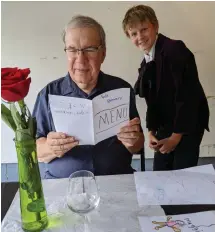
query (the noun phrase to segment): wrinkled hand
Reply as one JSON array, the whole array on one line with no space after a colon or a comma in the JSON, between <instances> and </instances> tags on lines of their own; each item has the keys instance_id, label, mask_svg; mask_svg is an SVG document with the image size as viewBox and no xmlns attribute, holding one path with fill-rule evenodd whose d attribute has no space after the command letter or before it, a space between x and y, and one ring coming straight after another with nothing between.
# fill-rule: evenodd
<instances>
[{"instance_id":1,"label":"wrinkled hand","mask_svg":"<svg viewBox=\"0 0 215 232\"><path fill-rule=\"evenodd\" d=\"M158 140L158 144L157 142L158 146L161 146L159 150L162 154L167 154L175 150L176 147L179 143L181 139L181 137L171 137L173 136L166 138L159 141Z\"/></svg>"},{"instance_id":2,"label":"wrinkled hand","mask_svg":"<svg viewBox=\"0 0 215 232\"><path fill-rule=\"evenodd\" d=\"M79 142L77 140L76 141L74 137L66 135L65 133L57 132L51 132L47 135L47 139L46 141L47 145L54 155L56 155L56 157L62 157L63 155L74 147L78 145Z\"/></svg>"},{"instance_id":3,"label":"wrinkled hand","mask_svg":"<svg viewBox=\"0 0 215 232\"><path fill-rule=\"evenodd\" d=\"M159 150L158 141L158 140L150 130L149 135L149 146L152 150L157 151Z\"/></svg>"},{"instance_id":4,"label":"wrinkled hand","mask_svg":"<svg viewBox=\"0 0 215 232\"><path fill-rule=\"evenodd\" d=\"M117 134L117 137L127 148L132 147L133 147L140 138L143 137L144 140L144 136L143 134L140 130L140 123L141 123L139 118L135 118L131 120L130 120L128 124L120 129L120 133Z\"/></svg>"}]
</instances>

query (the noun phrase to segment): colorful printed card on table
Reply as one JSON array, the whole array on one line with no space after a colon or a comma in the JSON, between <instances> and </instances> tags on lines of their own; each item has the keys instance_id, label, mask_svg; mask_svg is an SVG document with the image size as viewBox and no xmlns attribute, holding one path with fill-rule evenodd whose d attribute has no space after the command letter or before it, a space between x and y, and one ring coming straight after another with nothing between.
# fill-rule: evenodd
<instances>
[{"instance_id":1,"label":"colorful printed card on table","mask_svg":"<svg viewBox=\"0 0 215 232\"><path fill-rule=\"evenodd\" d=\"M65 96L49 95L49 102L52 115L56 131L59 132L63 132L74 137L79 140L79 145L94 145L103 140L115 135L119 132L121 127L125 126L129 120L130 94L130 88L119 88L121 89L112 90L104 93L97 96L92 100Z\"/></svg>"},{"instance_id":2,"label":"colorful printed card on table","mask_svg":"<svg viewBox=\"0 0 215 232\"><path fill-rule=\"evenodd\" d=\"M190 214L177 215L169 216L144 217L143 216L139 217L138 217L141 228L143 232L156 232L154 231L161 232L215 232L215 211L210 211L206 212L202 212Z\"/></svg>"}]
</instances>

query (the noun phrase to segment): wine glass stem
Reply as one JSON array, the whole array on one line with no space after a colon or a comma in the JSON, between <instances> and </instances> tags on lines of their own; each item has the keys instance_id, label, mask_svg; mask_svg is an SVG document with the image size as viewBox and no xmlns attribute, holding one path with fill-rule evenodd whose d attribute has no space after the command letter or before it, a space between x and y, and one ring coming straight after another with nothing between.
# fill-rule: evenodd
<instances>
[{"instance_id":1,"label":"wine glass stem","mask_svg":"<svg viewBox=\"0 0 215 232\"><path fill-rule=\"evenodd\" d=\"M83 215L84 221L84 232L90 232L89 227L89 223L88 216L87 215Z\"/></svg>"}]
</instances>

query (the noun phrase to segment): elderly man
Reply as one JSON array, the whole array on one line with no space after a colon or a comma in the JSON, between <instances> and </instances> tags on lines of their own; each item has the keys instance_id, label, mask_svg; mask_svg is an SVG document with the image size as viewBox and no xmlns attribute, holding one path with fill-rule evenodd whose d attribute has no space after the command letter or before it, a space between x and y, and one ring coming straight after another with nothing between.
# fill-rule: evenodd
<instances>
[{"instance_id":1,"label":"elderly man","mask_svg":"<svg viewBox=\"0 0 215 232\"><path fill-rule=\"evenodd\" d=\"M37 149L39 161L47 163L47 169L45 178L63 178L67 177L72 173L78 170L90 170L96 175L125 174L132 173L131 162L133 153L137 153L143 148L144 140L144 136L141 129L139 116L136 108L135 97L132 87L125 81L117 77L111 76L104 73L99 69L105 58L106 52L105 33L101 25L92 18L84 16L75 16L64 29L63 38L68 66L68 74L65 76L48 84L38 95L33 113L37 120ZM115 136L106 139L95 145L80 145L74 136L69 136L64 133L56 132L51 113L48 98L48 94L76 97L81 98L92 99L96 96L105 92L119 88L130 88L130 119L129 124L121 128L120 133Z\"/></svg>"}]
</instances>

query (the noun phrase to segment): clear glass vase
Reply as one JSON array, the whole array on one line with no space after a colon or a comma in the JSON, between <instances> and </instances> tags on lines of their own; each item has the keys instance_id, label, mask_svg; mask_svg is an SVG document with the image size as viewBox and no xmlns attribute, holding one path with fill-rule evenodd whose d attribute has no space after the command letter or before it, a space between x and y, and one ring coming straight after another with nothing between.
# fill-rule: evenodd
<instances>
[{"instance_id":1,"label":"clear glass vase","mask_svg":"<svg viewBox=\"0 0 215 232\"><path fill-rule=\"evenodd\" d=\"M30 140L16 141L15 142L18 161L19 181L20 205L21 215L22 227L24 231L41 231L45 229L48 224L48 220L45 203L41 181L40 173L38 163L36 149L36 144L34 139Z\"/></svg>"}]
</instances>

